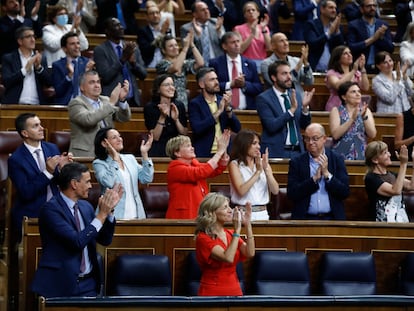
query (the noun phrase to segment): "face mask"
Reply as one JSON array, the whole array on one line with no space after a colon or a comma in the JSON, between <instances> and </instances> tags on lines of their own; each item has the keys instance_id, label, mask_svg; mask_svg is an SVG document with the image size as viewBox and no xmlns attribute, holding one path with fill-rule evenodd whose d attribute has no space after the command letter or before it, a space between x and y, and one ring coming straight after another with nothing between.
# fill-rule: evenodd
<instances>
[{"instance_id":1,"label":"face mask","mask_svg":"<svg viewBox=\"0 0 414 311\"><path fill-rule=\"evenodd\" d=\"M56 18L56 23L61 26L63 26L67 24L68 22L68 15L66 14L62 14L64 15L58 15Z\"/></svg>"}]
</instances>

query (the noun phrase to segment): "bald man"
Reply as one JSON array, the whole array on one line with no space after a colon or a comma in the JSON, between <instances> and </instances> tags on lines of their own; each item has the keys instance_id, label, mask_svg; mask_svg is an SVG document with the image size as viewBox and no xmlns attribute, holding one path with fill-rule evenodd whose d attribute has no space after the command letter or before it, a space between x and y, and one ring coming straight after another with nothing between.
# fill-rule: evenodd
<instances>
[{"instance_id":1,"label":"bald man","mask_svg":"<svg viewBox=\"0 0 414 311\"><path fill-rule=\"evenodd\" d=\"M284 33L279 32L273 34L271 38L271 43L273 54L264 60L261 65L261 72L267 86L268 87L273 85L268 73L268 68L270 64L277 60L284 60L288 62L290 66L293 85L297 95L303 98L303 91L302 83L305 85L313 85L314 82L313 73L308 61L308 47L304 45L301 50L301 58L288 55L290 51L289 43L288 39Z\"/></svg>"},{"instance_id":2,"label":"bald man","mask_svg":"<svg viewBox=\"0 0 414 311\"><path fill-rule=\"evenodd\" d=\"M349 179L343 158L339 155L324 146L327 139L324 127L318 123L311 123L305 130L303 137L305 145L306 151L290 161L289 166L287 192L288 197L294 202L294 207L292 211L292 219L319 220L345 220L344 200L349 196Z\"/></svg>"}]
</instances>

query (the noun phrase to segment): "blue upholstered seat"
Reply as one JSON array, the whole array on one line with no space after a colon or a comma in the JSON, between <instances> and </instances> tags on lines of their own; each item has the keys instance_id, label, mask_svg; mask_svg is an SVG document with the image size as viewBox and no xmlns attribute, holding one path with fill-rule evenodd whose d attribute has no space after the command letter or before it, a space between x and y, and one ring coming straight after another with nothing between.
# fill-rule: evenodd
<instances>
[{"instance_id":1,"label":"blue upholstered seat","mask_svg":"<svg viewBox=\"0 0 414 311\"><path fill-rule=\"evenodd\" d=\"M291 296L310 295L310 277L307 257L304 253L298 252L270 251L257 251L254 260L254 271L253 280L256 294L261 295L286 295Z\"/></svg>"},{"instance_id":2,"label":"blue upholstered seat","mask_svg":"<svg viewBox=\"0 0 414 311\"><path fill-rule=\"evenodd\" d=\"M172 295L172 285L169 258L163 255L152 255L141 254L137 255L123 255L118 257L115 266L114 289L114 295L127 296L147 296L168 295Z\"/></svg>"},{"instance_id":3,"label":"blue upholstered seat","mask_svg":"<svg viewBox=\"0 0 414 311\"><path fill-rule=\"evenodd\" d=\"M324 254L320 267L321 275L321 289L323 295L372 295L376 294L376 274L373 254L358 252L354 253L350 252L328 252Z\"/></svg>"}]
</instances>

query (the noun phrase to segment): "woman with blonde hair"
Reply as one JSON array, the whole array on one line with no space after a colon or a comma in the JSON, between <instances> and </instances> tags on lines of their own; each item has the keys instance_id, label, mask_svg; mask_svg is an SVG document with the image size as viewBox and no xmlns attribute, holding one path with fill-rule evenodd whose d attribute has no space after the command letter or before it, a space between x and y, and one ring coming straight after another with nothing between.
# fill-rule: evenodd
<instances>
[{"instance_id":1,"label":"woman with blonde hair","mask_svg":"<svg viewBox=\"0 0 414 311\"><path fill-rule=\"evenodd\" d=\"M365 187L369 198L371 211L375 214L376 221L385 222L408 222L409 220L405 208L403 197L403 190L414 190L414 170L410 181L405 177L408 163L408 150L406 146L402 145L399 154L396 150L396 155L400 162L398 174L388 171L388 166L391 165L391 156L387 144L381 141L373 141L368 144L365 153L365 163L367 167L367 172L365 176Z\"/></svg>"},{"instance_id":2,"label":"woman with blonde hair","mask_svg":"<svg viewBox=\"0 0 414 311\"><path fill-rule=\"evenodd\" d=\"M219 193L209 193L203 200L200 205L197 219L196 220L197 226L195 231L196 243L196 257L202 271L202 275L198 294L201 296L241 296L242 292L236 271L236 267L238 263L246 258L252 258L255 253L255 246L253 233L251 223L251 217L252 209L251 204L247 201L245 212L237 207L233 210L230 207L228 198ZM245 228L246 232L246 242L240 236L242 224ZM233 230L225 228L225 223L233 222Z\"/></svg>"}]
</instances>

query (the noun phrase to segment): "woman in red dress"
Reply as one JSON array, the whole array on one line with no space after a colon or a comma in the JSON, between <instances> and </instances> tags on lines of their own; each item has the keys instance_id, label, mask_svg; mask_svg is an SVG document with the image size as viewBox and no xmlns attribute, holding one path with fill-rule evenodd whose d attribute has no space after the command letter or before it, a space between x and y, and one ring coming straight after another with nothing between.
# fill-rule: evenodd
<instances>
[{"instance_id":1,"label":"woman in red dress","mask_svg":"<svg viewBox=\"0 0 414 311\"><path fill-rule=\"evenodd\" d=\"M196 239L196 257L202 273L198 295L203 296L242 296L242 292L236 271L236 267L239 261L253 257L255 253L255 246L251 223L251 215L252 209L249 201L245 206L245 211L236 206L233 211L229 205L229 199L220 193L209 193L203 200L200 205L197 220L196 218L197 226L195 231ZM240 235L242 223L246 230L246 242L240 236ZM230 230L224 227L226 222L233 222L234 229Z\"/></svg>"}]
</instances>

